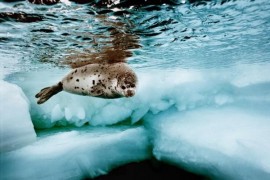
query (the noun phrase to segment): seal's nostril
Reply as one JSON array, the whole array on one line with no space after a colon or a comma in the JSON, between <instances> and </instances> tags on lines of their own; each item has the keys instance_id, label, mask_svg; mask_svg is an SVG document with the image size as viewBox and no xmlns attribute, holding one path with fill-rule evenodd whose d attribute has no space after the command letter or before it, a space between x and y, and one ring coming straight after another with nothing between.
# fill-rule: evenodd
<instances>
[{"instance_id":1,"label":"seal's nostril","mask_svg":"<svg viewBox=\"0 0 270 180\"><path fill-rule=\"evenodd\" d=\"M127 97L135 96L133 95L135 94L134 91L130 90L129 90L127 92Z\"/></svg>"}]
</instances>

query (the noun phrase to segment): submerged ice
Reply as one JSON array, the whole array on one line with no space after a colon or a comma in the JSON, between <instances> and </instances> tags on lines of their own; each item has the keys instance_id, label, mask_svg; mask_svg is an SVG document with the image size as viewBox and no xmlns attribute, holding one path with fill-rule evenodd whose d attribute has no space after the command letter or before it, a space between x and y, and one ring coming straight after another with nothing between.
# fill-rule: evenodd
<instances>
[{"instance_id":1,"label":"submerged ice","mask_svg":"<svg viewBox=\"0 0 270 180\"><path fill-rule=\"evenodd\" d=\"M149 145L148 142L146 132L142 127L126 128L128 127L106 128L97 127L93 128L70 129L43 135L43 137L39 137L37 142L16 151L12 151L6 154L1 154L0 164L1 163L0 175L4 179L76 179L91 178L108 173L112 168L131 162L141 161L150 157Z\"/></svg>"},{"instance_id":2,"label":"submerged ice","mask_svg":"<svg viewBox=\"0 0 270 180\"><path fill-rule=\"evenodd\" d=\"M255 179L259 177L266 179L270 177L270 158L269 153L270 149L268 145L270 134L270 115L269 111L270 103L270 79L268 75L269 65L260 65L252 66L242 65L234 68L206 69L182 69L160 72L153 70L137 72L139 79L138 91L135 97L110 100L75 95L63 92L53 97L43 105L36 105L35 94L40 87L55 82L66 72L52 71L21 73L12 74L6 79L22 87L30 102L32 120L36 128L41 129L55 127L64 127L75 128L77 131L65 132L60 132L49 137L41 137L37 142L18 151L10 152L10 156L3 156L1 163L6 164L14 160L6 157L15 156L19 162L14 171L23 176L22 164L31 157L31 166L44 167L39 163L45 161L41 158L52 157L62 160L55 165L53 161L46 162L46 166L53 164L55 169L48 170L48 176L55 174L60 178L70 176L75 173L77 177L89 176L94 177L107 172L113 167L133 161L150 157L149 147L153 147L152 152L157 159L175 164L190 171L216 178L233 179ZM124 123L131 126L138 122L144 126L123 131L115 140L110 128L103 127L104 136L97 135L93 129L102 127ZM87 162L83 167L83 171L78 170L77 163L82 160L73 160L82 156L86 156ZM117 149L104 152L102 150L108 141L107 137L111 137L110 143L112 147L117 146ZM32 172L24 178L41 177L46 174ZM112 156L114 160L108 162L103 160L104 153ZM1 172L7 177L16 177L10 174L6 174L9 166ZM46 73L48 77L47 81L40 80ZM61 167L61 163L69 162L69 166ZM122 155L131 151L132 155L128 157ZM72 170L72 174L66 174L66 168ZM96 157L95 161L91 158L94 153ZM98 140L99 145L91 143ZM93 128L85 131L88 126ZM36 153L40 153L40 157L35 155ZM42 149L38 146L47 146ZM96 152L96 147L101 147ZM72 147L72 152L68 152ZM135 150L139 154L134 154Z\"/></svg>"},{"instance_id":3,"label":"submerged ice","mask_svg":"<svg viewBox=\"0 0 270 180\"><path fill-rule=\"evenodd\" d=\"M269 66L254 65L253 67L242 65L231 69L221 68L217 70L195 69L182 69L171 71L158 72L154 70L149 70L148 73L144 72L137 72L139 79L138 89L135 97L130 98L110 99L112 100L84 96L80 96L64 92L62 92L54 96L46 103L38 106L34 96L39 89L48 85L57 83L66 72L58 73L55 74L50 71L40 72L18 73L8 77L9 80L21 86L24 90L31 103L31 113L34 124L36 128L47 128L55 126L63 126L72 125L80 127L85 124L89 124L94 126L101 125L111 125L119 123L126 120L133 124L142 119L148 113L158 114L174 107L179 111L186 111L202 107L209 106L218 107L233 104L246 103L251 104L255 102L269 102L269 83L270 79L268 75ZM46 76L48 81L40 81L39 76ZM256 68L260 71L261 78L257 78Z\"/></svg>"},{"instance_id":4,"label":"submerged ice","mask_svg":"<svg viewBox=\"0 0 270 180\"><path fill-rule=\"evenodd\" d=\"M149 128L152 129L154 145L153 154L160 160L166 161L199 173L206 173L214 179L268 179L270 176L270 160L269 153L270 147L268 143L270 141L269 112L261 112L260 110L249 107L233 106L226 106L222 107L202 108L181 113L172 108L169 112L164 112L157 116L150 116L146 119L149 121ZM266 106L256 104L256 106Z\"/></svg>"},{"instance_id":5,"label":"submerged ice","mask_svg":"<svg viewBox=\"0 0 270 180\"><path fill-rule=\"evenodd\" d=\"M35 141L36 135L31 119L29 111L29 102L27 98L23 92L21 88L14 84L9 83L2 80L0 80L0 126L0 133L1 137L0 146L0 153L10 151L21 147L31 143Z\"/></svg>"}]
</instances>

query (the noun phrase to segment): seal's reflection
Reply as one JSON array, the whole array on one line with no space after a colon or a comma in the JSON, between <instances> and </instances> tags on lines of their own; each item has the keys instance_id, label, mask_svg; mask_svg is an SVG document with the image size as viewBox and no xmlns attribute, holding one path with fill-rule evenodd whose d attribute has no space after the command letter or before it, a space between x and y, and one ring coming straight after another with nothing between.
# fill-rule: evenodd
<instances>
[{"instance_id":1,"label":"seal's reflection","mask_svg":"<svg viewBox=\"0 0 270 180\"><path fill-rule=\"evenodd\" d=\"M65 57L62 61L63 64L67 64L74 68L80 67L88 64L99 63L107 63L109 64L121 62L126 62L128 57L132 57L132 53L130 50L136 49L141 47L139 43L139 36L130 33L130 29L128 29L128 25L124 23L119 21L111 20L105 15L97 15L96 18L104 24L109 30L110 36L100 35L93 35L93 40L94 38L93 45L95 42L99 46L99 39L106 39L106 44L99 49L95 50L96 49L86 49L85 52L78 52L74 51L69 55Z\"/></svg>"}]
</instances>

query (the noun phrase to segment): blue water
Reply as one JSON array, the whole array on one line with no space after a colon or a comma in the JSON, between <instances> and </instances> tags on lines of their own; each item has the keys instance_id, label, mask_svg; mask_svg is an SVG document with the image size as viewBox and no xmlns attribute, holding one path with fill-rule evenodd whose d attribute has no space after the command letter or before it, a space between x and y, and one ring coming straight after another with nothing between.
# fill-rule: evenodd
<instances>
[{"instance_id":1,"label":"blue water","mask_svg":"<svg viewBox=\"0 0 270 180\"><path fill-rule=\"evenodd\" d=\"M38 136L32 144L28 144L9 152L1 153L1 164L0 175L7 179L22 177L26 179L53 177L61 179L76 179L84 177L95 177L108 172L114 168L127 163L147 159L153 156L157 159L196 173L202 174L214 179L267 179L270 175L270 138L270 33L270 0L245 0L135 1L117 1L113 4L104 4L105 0L87 3L61 2L51 6L32 4L24 0L0 2L0 79L18 85L26 96L27 102L16 103L16 95L9 99L10 106L22 113L3 126L17 124ZM124 58L137 74L139 81L138 90L134 98L109 100L74 95L63 92L56 95L43 105L37 105L34 95L41 89L56 83L71 70L70 65L105 57L110 58ZM8 97L19 92L0 80L5 97ZM2 112L7 118L14 110L3 105ZM20 121L22 117L29 117L30 124ZM7 138L4 143L12 144L11 140ZM108 49L118 53L108 53ZM20 102L25 98L20 96Z\"/></svg>"},{"instance_id":2,"label":"blue water","mask_svg":"<svg viewBox=\"0 0 270 180\"><path fill-rule=\"evenodd\" d=\"M70 7L62 3L52 6L34 5L24 1L0 4L1 18L0 22L1 55L18 54L21 65L27 69L34 68L42 63L58 66L63 59L72 52L77 53L88 52L92 50L99 51L102 46L110 46L109 28L114 28L138 37L141 47L133 50L134 56L128 61L132 66L143 69L150 68L158 69L191 68L216 68L238 64L258 64L269 63L269 55L270 5L266 0L249 1L245 0L237 1L211 1L203 3L181 3L177 5L146 5L141 7L116 5L111 7L102 6L97 8L92 5L71 3ZM21 13L15 17L5 15L9 13Z\"/></svg>"}]
</instances>

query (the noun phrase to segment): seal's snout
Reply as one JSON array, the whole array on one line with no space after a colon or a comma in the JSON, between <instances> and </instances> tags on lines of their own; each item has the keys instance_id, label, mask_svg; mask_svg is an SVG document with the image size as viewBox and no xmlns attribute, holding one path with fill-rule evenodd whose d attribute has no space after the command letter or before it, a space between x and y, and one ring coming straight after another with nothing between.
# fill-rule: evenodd
<instances>
[{"instance_id":1,"label":"seal's snout","mask_svg":"<svg viewBox=\"0 0 270 180\"><path fill-rule=\"evenodd\" d=\"M135 95L135 91L133 90L127 90L125 94L126 97L131 97Z\"/></svg>"}]
</instances>

